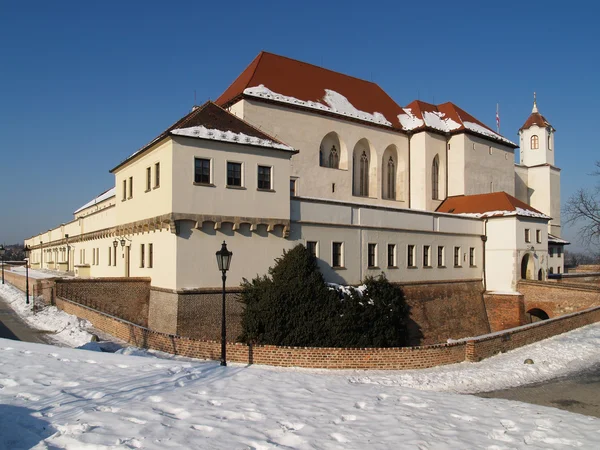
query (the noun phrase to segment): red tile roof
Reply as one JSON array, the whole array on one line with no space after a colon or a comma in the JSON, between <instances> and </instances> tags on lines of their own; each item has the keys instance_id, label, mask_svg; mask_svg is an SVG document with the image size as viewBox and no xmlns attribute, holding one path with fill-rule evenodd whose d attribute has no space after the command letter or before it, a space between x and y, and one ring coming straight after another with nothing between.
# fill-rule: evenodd
<instances>
[{"instance_id":1,"label":"red tile roof","mask_svg":"<svg viewBox=\"0 0 600 450\"><path fill-rule=\"evenodd\" d=\"M514 197L504 192L496 192L492 193L473 195L448 197L436 210L437 212L459 214L469 214L486 217L517 215L544 218L549 218L549 217Z\"/></svg>"},{"instance_id":2,"label":"red tile roof","mask_svg":"<svg viewBox=\"0 0 600 450\"><path fill-rule=\"evenodd\" d=\"M334 91L344 96L356 109L370 114L381 113L394 129L405 131L427 129L452 134L464 132L477 134L516 148L517 145L507 140L463 110L452 103L445 103L437 106L420 101L411 102L406 108L402 108L377 84L346 75L303 62L266 52L261 52L216 101L220 106L227 107L244 97L258 98L243 92L247 89L262 85L277 94L300 100L300 102L292 107L305 107L307 102L322 103L327 91ZM423 112L435 113L444 120L449 119L457 123L456 128L450 130L437 128L424 121ZM424 123L413 128L403 126L398 116L404 115L409 107L413 115ZM318 113L329 114L333 112L314 109ZM277 101L277 100L258 97L262 101ZM470 122L473 126L465 126L465 122ZM350 120L362 120L355 116Z\"/></svg>"},{"instance_id":3,"label":"red tile roof","mask_svg":"<svg viewBox=\"0 0 600 450\"><path fill-rule=\"evenodd\" d=\"M326 93L325 89L330 89L346 97L351 104L357 109L372 114L379 111L394 127L399 127L397 115L402 112L400 106L382 89L377 84L346 75L304 62L262 51L215 102L221 106L226 107L233 103L243 95L245 89L262 85L279 94L304 101L321 102Z\"/></svg>"},{"instance_id":4,"label":"red tile roof","mask_svg":"<svg viewBox=\"0 0 600 450\"><path fill-rule=\"evenodd\" d=\"M528 118L524 124L519 130L527 129L534 125L536 125L541 128L551 127L550 123L538 112L533 112Z\"/></svg>"},{"instance_id":5,"label":"red tile roof","mask_svg":"<svg viewBox=\"0 0 600 450\"><path fill-rule=\"evenodd\" d=\"M153 145L166 137L171 135L174 130L202 126L208 129L217 130L224 132L241 133L245 135L263 140L271 141L276 144L287 145L282 142L272 137L225 110L213 102L209 101L203 105L194 109L189 113L169 127L150 142L123 161L109 172L114 171L136 156L146 151ZM240 141L240 145L245 143Z\"/></svg>"}]
</instances>

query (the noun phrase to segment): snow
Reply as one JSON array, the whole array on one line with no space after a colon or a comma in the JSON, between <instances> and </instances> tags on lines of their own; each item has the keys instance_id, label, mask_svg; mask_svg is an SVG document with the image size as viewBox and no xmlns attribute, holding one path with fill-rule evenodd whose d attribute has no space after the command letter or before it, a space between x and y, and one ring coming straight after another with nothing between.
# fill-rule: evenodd
<instances>
[{"instance_id":1,"label":"snow","mask_svg":"<svg viewBox=\"0 0 600 450\"><path fill-rule=\"evenodd\" d=\"M269 449L280 448L303 449L425 448L595 448L599 438L600 420L551 408L504 400L487 399L441 391L464 391L474 387L499 387L509 380L521 382L568 365L570 370L600 361L600 325L592 325L538 344L479 363L468 363L428 370L399 372L306 370L232 364L223 368L216 362L169 360L76 350L0 339L0 448L69 449L194 448ZM531 357L536 364L524 366L523 357Z\"/></svg>"},{"instance_id":2,"label":"snow","mask_svg":"<svg viewBox=\"0 0 600 450\"><path fill-rule=\"evenodd\" d=\"M489 211L481 213L458 213L458 215L469 217L480 218L500 217L515 216L520 216L536 218L545 219L550 220L551 218L545 214L530 210L524 209L519 207L515 207L515 210L501 210Z\"/></svg>"},{"instance_id":3,"label":"snow","mask_svg":"<svg viewBox=\"0 0 600 450\"><path fill-rule=\"evenodd\" d=\"M66 313L53 306L46 307L39 311L33 313L32 309L33 301L33 296L30 297L30 303L26 305L26 295L21 291L8 283L0 286L0 295L21 318L25 321L33 328L53 333L46 335L47 338L60 344L72 347L78 347L90 342L91 336L91 325L88 321ZM36 305L39 305L39 301L36 301Z\"/></svg>"},{"instance_id":4,"label":"snow","mask_svg":"<svg viewBox=\"0 0 600 450\"><path fill-rule=\"evenodd\" d=\"M30 278L41 279L62 277L63 278L71 278L70 276L66 276L64 272L60 273L55 271L43 270L29 269L28 274ZM26 276L26 270L24 266L12 266L11 272L17 273L22 276Z\"/></svg>"},{"instance_id":5,"label":"snow","mask_svg":"<svg viewBox=\"0 0 600 450\"><path fill-rule=\"evenodd\" d=\"M559 244L563 244L567 245L571 243L570 242L560 238L551 234L548 234L548 240L550 243Z\"/></svg>"},{"instance_id":6,"label":"snow","mask_svg":"<svg viewBox=\"0 0 600 450\"><path fill-rule=\"evenodd\" d=\"M455 130L460 128L460 124L456 122L450 118L445 118L445 113L435 111L433 112L424 111L423 114L423 118L427 126L441 131L448 132Z\"/></svg>"},{"instance_id":7,"label":"snow","mask_svg":"<svg viewBox=\"0 0 600 450\"><path fill-rule=\"evenodd\" d=\"M364 292L367 288L364 284L356 287L344 285L333 283L326 283L330 289L336 290L341 293L348 296L355 292L362 297Z\"/></svg>"},{"instance_id":8,"label":"snow","mask_svg":"<svg viewBox=\"0 0 600 450\"><path fill-rule=\"evenodd\" d=\"M113 187L84 205L75 211L74 214L75 214L85 209L95 205L110 198L115 196L115 187Z\"/></svg>"},{"instance_id":9,"label":"snow","mask_svg":"<svg viewBox=\"0 0 600 450\"><path fill-rule=\"evenodd\" d=\"M512 145L517 146L517 144L490 130L476 123L471 122L467 121L463 121L463 125L469 130L481 135L493 138Z\"/></svg>"},{"instance_id":10,"label":"snow","mask_svg":"<svg viewBox=\"0 0 600 450\"><path fill-rule=\"evenodd\" d=\"M403 108L404 114L398 114L398 118L404 130L413 130L420 127L424 125L424 121L415 116L412 112L412 108Z\"/></svg>"},{"instance_id":11,"label":"snow","mask_svg":"<svg viewBox=\"0 0 600 450\"><path fill-rule=\"evenodd\" d=\"M339 93L329 89L325 89L325 94L322 100L325 104L318 102L301 100L296 98L277 93L262 85L246 88L243 93L250 96L272 100L276 101L329 112L391 127L392 125L385 117L384 115L378 112L370 113L356 109L346 97Z\"/></svg>"},{"instance_id":12,"label":"snow","mask_svg":"<svg viewBox=\"0 0 600 450\"><path fill-rule=\"evenodd\" d=\"M278 143L268 139L263 139L256 137L247 135L243 133L237 133L230 131L223 131L215 129L210 129L203 126L196 126L192 127L175 129L170 132L175 135L192 137L227 142L231 142L249 145L253 145L290 151L295 151L292 147L284 144Z\"/></svg>"}]
</instances>

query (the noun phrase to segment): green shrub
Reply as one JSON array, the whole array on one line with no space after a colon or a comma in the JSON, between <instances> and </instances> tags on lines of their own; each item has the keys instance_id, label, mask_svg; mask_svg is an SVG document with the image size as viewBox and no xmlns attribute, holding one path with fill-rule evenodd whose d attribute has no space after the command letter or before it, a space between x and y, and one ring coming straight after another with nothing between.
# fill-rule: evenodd
<instances>
[{"instance_id":1,"label":"green shrub","mask_svg":"<svg viewBox=\"0 0 600 450\"><path fill-rule=\"evenodd\" d=\"M326 284L313 256L302 245L298 245L276 260L275 266L269 269L269 276L258 276L250 282L246 279L242 284L241 301L245 306L242 318L241 342L287 346L339 347L385 347L406 345L408 309L401 288L393 285L382 275L377 278L367 278L361 292L355 289L344 289L345 293Z\"/></svg>"}]
</instances>

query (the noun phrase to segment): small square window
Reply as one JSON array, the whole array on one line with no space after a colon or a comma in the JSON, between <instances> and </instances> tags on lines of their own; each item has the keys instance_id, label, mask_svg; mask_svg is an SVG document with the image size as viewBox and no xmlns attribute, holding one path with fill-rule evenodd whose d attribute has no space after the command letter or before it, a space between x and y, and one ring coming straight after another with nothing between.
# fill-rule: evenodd
<instances>
[{"instance_id":1,"label":"small square window","mask_svg":"<svg viewBox=\"0 0 600 450\"><path fill-rule=\"evenodd\" d=\"M307 241L306 243L306 247L310 254L315 257L318 257L318 242L316 241Z\"/></svg>"},{"instance_id":2,"label":"small square window","mask_svg":"<svg viewBox=\"0 0 600 450\"><path fill-rule=\"evenodd\" d=\"M343 261L343 243L341 242L333 242L332 247L332 267L336 268L340 268L343 267L344 262Z\"/></svg>"},{"instance_id":3,"label":"small square window","mask_svg":"<svg viewBox=\"0 0 600 450\"><path fill-rule=\"evenodd\" d=\"M258 189L268 190L272 189L271 180L271 176L272 168L268 166L258 166Z\"/></svg>"},{"instance_id":4,"label":"small square window","mask_svg":"<svg viewBox=\"0 0 600 450\"><path fill-rule=\"evenodd\" d=\"M530 243L531 241L531 234L530 229L525 229L525 241L526 243Z\"/></svg>"},{"instance_id":5,"label":"small square window","mask_svg":"<svg viewBox=\"0 0 600 450\"><path fill-rule=\"evenodd\" d=\"M542 243L542 234L541 230L536 230L536 242L538 243Z\"/></svg>"},{"instance_id":6,"label":"small square window","mask_svg":"<svg viewBox=\"0 0 600 450\"><path fill-rule=\"evenodd\" d=\"M394 244L388 244L388 267L396 267L397 263L396 262L396 245Z\"/></svg>"},{"instance_id":7,"label":"small square window","mask_svg":"<svg viewBox=\"0 0 600 450\"><path fill-rule=\"evenodd\" d=\"M426 267L431 267L431 263L430 252L431 246L427 245L424 245L423 248L423 266Z\"/></svg>"},{"instance_id":8,"label":"small square window","mask_svg":"<svg viewBox=\"0 0 600 450\"><path fill-rule=\"evenodd\" d=\"M415 267L415 245L408 245L407 250L407 266L410 267Z\"/></svg>"},{"instance_id":9,"label":"small square window","mask_svg":"<svg viewBox=\"0 0 600 450\"><path fill-rule=\"evenodd\" d=\"M242 187L242 164L235 162L227 162L227 185L229 186Z\"/></svg>"},{"instance_id":10,"label":"small square window","mask_svg":"<svg viewBox=\"0 0 600 450\"><path fill-rule=\"evenodd\" d=\"M372 243L368 243L368 267L372 268L377 266L376 255L377 244Z\"/></svg>"},{"instance_id":11,"label":"small square window","mask_svg":"<svg viewBox=\"0 0 600 450\"><path fill-rule=\"evenodd\" d=\"M199 158L195 158L195 167L194 182L202 184L211 184L211 161L208 159Z\"/></svg>"}]
</instances>

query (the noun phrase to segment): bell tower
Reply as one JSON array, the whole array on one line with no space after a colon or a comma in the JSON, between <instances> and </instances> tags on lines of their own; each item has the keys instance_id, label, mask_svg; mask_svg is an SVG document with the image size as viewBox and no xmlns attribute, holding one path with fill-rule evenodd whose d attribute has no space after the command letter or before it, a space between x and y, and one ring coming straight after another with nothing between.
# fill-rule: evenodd
<instances>
[{"instance_id":1,"label":"bell tower","mask_svg":"<svg viewBox=\"0 0 600 450\"><path fill-rule=\"evenodd\" d=\"M515 189L516 197L538 210L553 218L549 223L548 233L560 238L560 169L555 166L555 153L554 138L555 130L545 117L540 114L537 104L536 93L534 97L532 112L519 131L520 143L520 154L519 163L515 169Z\"/></svg>"}]
</instances>

